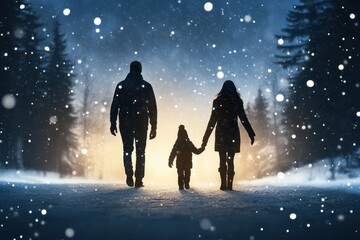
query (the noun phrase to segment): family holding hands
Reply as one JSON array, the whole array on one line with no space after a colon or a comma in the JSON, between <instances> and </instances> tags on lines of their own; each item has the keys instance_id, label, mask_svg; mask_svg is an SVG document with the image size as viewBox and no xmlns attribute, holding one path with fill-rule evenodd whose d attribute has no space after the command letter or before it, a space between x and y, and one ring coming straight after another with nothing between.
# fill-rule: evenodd
<instances>
[{"instance_id":1,"label":"family holding hands","mask_svg":"<svg viewBox=\"0 0 360 240\"><path fill-rule=\"evenodd\" d=\"M221 183L220 190L233 190L234 168L234 157L235 153L240 152L240 134L238 117L247 132L252 144L255 142L255 133L247 117L243 106L243 102L234 84L231 80L226 80L217 96L213 102L211 114L200 148L196 148L190 140L184 125L179 126L176 140L169 157L168 165L172 168L175 157L178 176L178 183L179 189L189 189L192 164L192 153L199 154L204 151L211 134L215 127L215 151L219 152L219 156L220 162L218 170L220 174ZM142 180L144 176L145 160L145 151L148 125L149 121L151 126L150 135L150 139L156 138L157 118L157 110L155 96L151 85L142 78L142 67L140 62L135 61L130 64L130 71L125 80L121 82L117 85L111 107L110 118L111 125L110 130L113 135L117 135L117 127L116 122L119 117L119 127L123 143L123 157L126 176L126 182L128 186L140 187L144 186ZM133 178L133 169L131 155L134 149L134 141L136 150L135 184Z\"/></svg>"}]
</instances>

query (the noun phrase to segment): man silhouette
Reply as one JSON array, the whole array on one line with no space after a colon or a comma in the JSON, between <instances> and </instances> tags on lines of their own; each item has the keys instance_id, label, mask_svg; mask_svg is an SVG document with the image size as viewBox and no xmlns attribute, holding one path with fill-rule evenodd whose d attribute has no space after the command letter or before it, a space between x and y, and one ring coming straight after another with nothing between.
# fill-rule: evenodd
<instances>
[{"instance_id":1,"label":"man silhouette","mask_svg":"<svg viewBox=\"0 0 360 240\"><path fill-rule=\"evenodd\" d=\"M150 139L156 138L157 118L157 109L155 96L151 84L145 81L141 75L142 69L141 63L137 61L133 61L130 65L130 71L125 80L121 81L116 87L111 107L110 116L110 120L111 124L110 131L112 135L116 136L117 130L116 122L119 115L119 128L123 144L123 158L126 176L126 184L131 187L134 186L133 174L132 155L134 148L134 143L135 141L136 153L135 182L135 187L144 187L142 180L144 176L145 164L145 151L147 134L149 119L151 124Z\"/></svg>"}]
</instances>

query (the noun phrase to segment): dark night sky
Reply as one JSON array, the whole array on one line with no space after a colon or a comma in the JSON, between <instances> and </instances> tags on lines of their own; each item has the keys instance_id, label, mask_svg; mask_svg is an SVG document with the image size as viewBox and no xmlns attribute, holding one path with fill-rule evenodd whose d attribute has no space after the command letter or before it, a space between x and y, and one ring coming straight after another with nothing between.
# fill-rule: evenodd
<instances>
[{"instance_id":1,"label":"dark night sky","mask_svg":"<svg viewBox=\"0 0 360 240\"><path fill-rule=\"evenodd\" d=\"M214 9L205 12L204 5L207 1L122 1L58 0L54 1L34 0L31 2L45 23L51 23L52 18L58 18L62 24L62 30L67 35L69 43L69 50L75 63L80 59L89 63L90 71L96 80L100 83L111 92L116 82L124 78L128 70L128 65L132 60L137 59L143 63L144 77L154 85L171 92L180 89L190 92L194 90L213 96L218 90L224 79L231 79L235 81L246 101L255 91L259 87L265 88L271 86L266 78L272 78L267 69L274 69L272 56L275 52L277 42L274 36L286 25L286 14L296 1L283 0L271 1L258 0L248 1L211 1ZM98 16L101 20L101 25L95 25L94 20ZM62 13L65 8L70 9L70 13L67 17ZM224 75L223 80L217 77L220 68ZM77 68L81 70L81 64L77 64ZM97 34L96 29L101 30Z\"/></svg>"}]
</instances>

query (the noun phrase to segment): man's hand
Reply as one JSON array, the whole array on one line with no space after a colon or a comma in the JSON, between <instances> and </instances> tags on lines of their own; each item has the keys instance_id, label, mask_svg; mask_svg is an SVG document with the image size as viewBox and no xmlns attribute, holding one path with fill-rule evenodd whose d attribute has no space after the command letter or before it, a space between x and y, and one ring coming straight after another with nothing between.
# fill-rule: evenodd
<instances>
[{"instance_id":1,"label":"man's hand","mask_svg":"<svg viewBox=\"0 0 360 240\"><path fill-rule=\"evenodd\" d=\"M110 131L112 135L116 136L117 130L116 123L111 123Z\"/></svg>"},{"instance_id":2,"label":"man's hand","mask_svg":"<svg viewBox=\"0 0 360 240\"><path fill-rule=\"evenodd\" d=\"M168 164L168 165L171 169L173 165L173 163L169 161Z\"/></svg>"},{"instance_id":3,"label":"man's hand","mask_svg":"<svg viewBox=\"0 0 360 240\"><path fill-rule=\"evenodd\" d=\"M250 136L251 144L252 146L255 140L254 136Z\"/></svg>"},{"instance_id":4,"label":"man's hand","mask_svg":"<svg viewBox=\"0 0 360 240\"><path fill-rule=\"evenodd\" d=\"M152 128L150 132L150 140L155 138L156 136L156 129L154 129Z\"/></svg>"}]
</instances>

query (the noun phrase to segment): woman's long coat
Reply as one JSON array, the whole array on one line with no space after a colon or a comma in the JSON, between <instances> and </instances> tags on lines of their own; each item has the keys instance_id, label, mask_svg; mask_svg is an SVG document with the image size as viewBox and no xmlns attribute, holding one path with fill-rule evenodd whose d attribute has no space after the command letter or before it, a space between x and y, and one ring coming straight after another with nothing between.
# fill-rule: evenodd
<instances>
[{"instance_id":1,"label":"woman's long coat","mask_svg":"<svg viewBox=\"0 0 360 240\"><path fill-rule=\"evenodd\" d=\"M238 117L240 120L247 132L250 137L255 136L255 133L247 118L243 105L243 103L240 97L235 99L225 95L226 96L218 96L213 102L213 106L211 116L203 139L203 143L207 143L212 131L216 124L215 137L215 151L240 152L240 131L238 121Z\"/></svg>"}]
</instances>

